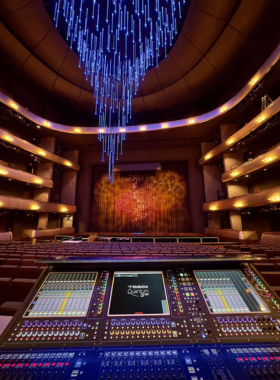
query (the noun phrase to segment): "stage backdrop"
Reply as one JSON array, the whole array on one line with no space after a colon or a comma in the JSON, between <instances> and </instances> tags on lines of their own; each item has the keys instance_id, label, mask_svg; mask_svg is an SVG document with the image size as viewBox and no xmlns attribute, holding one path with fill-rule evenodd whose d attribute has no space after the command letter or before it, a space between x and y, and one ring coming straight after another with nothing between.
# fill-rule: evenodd
<instances>
[{"instance_id":1,"label":"stage backdrop","mask_svg":"<svg viewBox=\"0 0 280 380\"><path fill-rule=\"evenodd\" d=\"M188 196L187 179L187 162L173 162L171 163L161 163L161 170L149 171L124 172L120 171L115 172L115 176L114 183L108 182L107 171L107 166L98 166L94 167L93 197L91 223L91 230L98 232L189 232L190 228Z\"/></svg>"}]
</instances>

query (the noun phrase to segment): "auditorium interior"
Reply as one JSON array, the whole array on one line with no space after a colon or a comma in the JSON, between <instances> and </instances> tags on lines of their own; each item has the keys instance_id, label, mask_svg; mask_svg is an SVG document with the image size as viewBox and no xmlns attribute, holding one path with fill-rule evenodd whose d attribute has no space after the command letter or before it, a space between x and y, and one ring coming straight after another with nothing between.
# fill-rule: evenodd
<instances>
[{"instance_id":1,"label":"auditorium interior","mask_svg":"<svg viewBox=\"0 0 280 380\"><path fill-rule=\"evenodd\" d=\"M0 335L0 380L73 379L128 380L175 380L278 379L280 375L280 265L280 1L272 0L0 0Z\"/></svg>"}]
</instances>

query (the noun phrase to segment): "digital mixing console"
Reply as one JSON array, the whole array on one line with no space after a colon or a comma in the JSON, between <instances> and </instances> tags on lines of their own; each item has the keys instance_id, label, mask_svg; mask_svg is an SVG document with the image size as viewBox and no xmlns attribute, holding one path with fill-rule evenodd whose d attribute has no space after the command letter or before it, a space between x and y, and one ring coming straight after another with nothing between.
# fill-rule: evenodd
<instances>
[{"instance_id":1,"label":"digital mixing console","mask_svg":"<svg viewBox=\"0 0 280 380\"><path fill-rule=\"evenodd\" d=\"M153 379L203 380L208 379L271 379L280 378L280 305L279 300L250 262L254 257L238 255L233 257L202 257L177 259L156 257L152 259L131 258L89 259L50 260L47 267L17 313L1 336L0 343L0 380L51 380L98 379L102 380Z\"/></svg>"}]
</instances>

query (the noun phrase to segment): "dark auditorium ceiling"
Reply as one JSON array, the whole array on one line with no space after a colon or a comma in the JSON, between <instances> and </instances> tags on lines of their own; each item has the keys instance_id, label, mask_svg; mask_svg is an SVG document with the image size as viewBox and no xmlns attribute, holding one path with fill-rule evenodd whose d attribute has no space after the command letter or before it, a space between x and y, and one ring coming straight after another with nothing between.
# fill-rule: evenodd
<instances>
[{"instance_id":1,"label":"dark auditorium ceiling","mask_svg":"<svg viewBox=\"0 0 280 380\"><path fill-rule=\"evenodd\" d=\"M182 29L174 45L169 52L168 56L160 62L159 67L150 69L140 87L137 96L133 98L134 123L146 123L180 118L204 112L220 104L234 95L258 69L279 42L280 0L191 0ZM78 69L78 56L71 50L54 25L45 8L46 3L41 0L0 0L0 87L20 103L39 115L54 121L71 124L90 125L94 122L92 117L94 106L93 89L85 79L83 69Z\"/></svg>"}]
</instances>

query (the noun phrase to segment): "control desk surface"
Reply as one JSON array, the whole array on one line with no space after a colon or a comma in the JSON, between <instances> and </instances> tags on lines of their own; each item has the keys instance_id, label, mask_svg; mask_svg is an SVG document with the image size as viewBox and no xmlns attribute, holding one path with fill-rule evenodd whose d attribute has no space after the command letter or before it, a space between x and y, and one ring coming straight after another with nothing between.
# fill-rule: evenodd
<instances>
[{"instance_id":1,"label":"control desk surface","mask_svg":"<svg viewBox=\"0 0 280 380\"><path fill-rule=\"evenodd\" d=\"M113 259L107 260L52 260L26 299L21 309L1 336L0 357L0 379L31 380L38 378L63 379L85 378L108 379L213 379L258 378L274 378L280 375L280 301L250 262L250 256L232 258L216 258L168 260ZM89 376L94 367L94 378Z\"/></svg>"}]
</instances>

